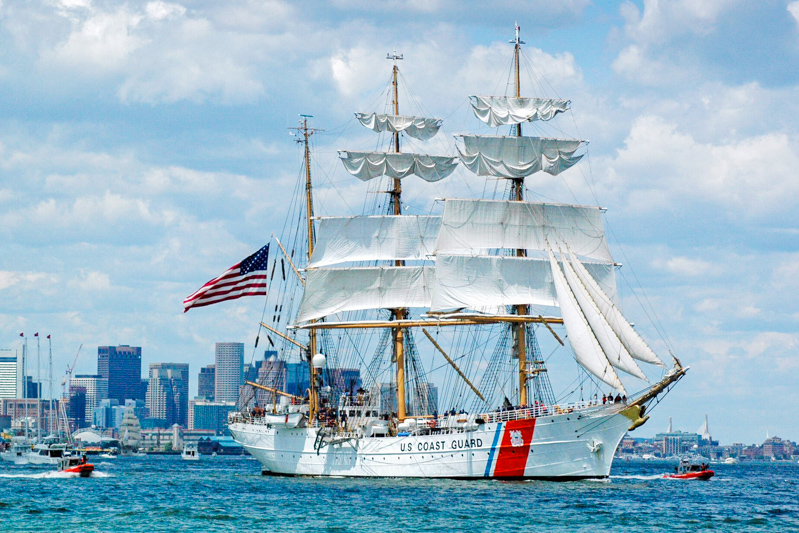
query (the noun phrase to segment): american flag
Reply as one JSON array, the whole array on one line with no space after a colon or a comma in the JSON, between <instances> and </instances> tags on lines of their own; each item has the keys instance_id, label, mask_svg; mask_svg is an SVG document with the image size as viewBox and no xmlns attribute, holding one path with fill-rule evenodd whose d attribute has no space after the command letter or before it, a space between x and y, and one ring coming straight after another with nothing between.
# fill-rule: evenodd
<instances>
[{"instance_id":1,"label":"american flag","mask_svg":"<svg viewBox=\"0 0 799 533\"><path fill-rule=\"evenodd\" d=\"M258 296L267 294L266 289L267 267L269 248L268 244L239 263L230 268L221 275L209 281L184 300L184 313L193 307L202 307L223 301L237 299L244 296Z\"/></svg>"}]
</instances>

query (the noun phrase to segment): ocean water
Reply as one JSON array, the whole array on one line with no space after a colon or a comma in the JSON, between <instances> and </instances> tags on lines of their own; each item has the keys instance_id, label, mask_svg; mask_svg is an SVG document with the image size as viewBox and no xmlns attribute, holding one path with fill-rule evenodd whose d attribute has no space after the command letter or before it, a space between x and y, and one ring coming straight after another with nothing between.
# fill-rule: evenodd
<instances>
[{"instance_id":1,"label":"ocean water","mask_svg":"<svg viewBox=\"0 0 799 533\"><path fill-rule=\"evenodd\" d=\"M248 457L204 457L200 462L184 462L178 455L109 459L91 458L97 469L93 477L83 479L48 471L46 467L0 465L0 527L4 531L91 531L138 532L167 531L366 532L444 531L448 532L541 531L799 531L799 464L713 465L718 475L708 482L665 480L661 475L674 467L673 463L616 460L610 480L559 483L535 481L520 482L435 480L282 478L260 475L259 463Z\"/></svg>"}]
</instances>

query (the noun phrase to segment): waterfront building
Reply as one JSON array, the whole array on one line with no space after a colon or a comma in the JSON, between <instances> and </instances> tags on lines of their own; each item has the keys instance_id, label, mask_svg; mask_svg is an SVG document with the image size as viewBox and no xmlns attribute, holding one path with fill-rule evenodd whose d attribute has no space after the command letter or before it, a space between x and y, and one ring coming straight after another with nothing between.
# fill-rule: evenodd
<instances>
[{"instance_id":1,"label":"waterfront building","mask_svg":"<svg viewBox=\"0 0 799 533\"><path fill-rule=\"evenodd\" d=\"M673 430L665 433L660 433L655 436L655 440L660 443L660 448L664 456L677 456L691 451L696 446L700 445L701 436L696 433L685 432L678 430Z\"/></svg>"},{"instance_id":2,"label":"waterfront building","mask_svg":"<svg viewBox=\"0 0 799 533\"><path fill-rule=\"evenodd\" d=\"M227 434L227 421L228 413L236 410L236 402L218 402L199 399L190 400L189 411L189 430L212 430L218 435Z\"/></svg>"},{"instance_id":3,"label":"waterfront building","mask_svg":"<svg viewBox=\"0 0 799 533\"><path fill-rule=\"evenodd\" d=\"M121 405L128 399L143 399L141 392L141 347L124 345L118 346L98 346L97 373L108 381L108 399L116 399Z\"/></svg>"},{"instance_id":4,"label":"waterfront building","mask_svg":"<svg viewBox=\"0 0 799 533\"><path fill-rule=\"evenodd\" d=\"M205 399L211 401L215 400L215 365L208 365L208 366L201 368L198 377L198 391L197 396Z\"/></svg>"},{"instance_id":5,"label":"waterfront building","mask_svg":"<svg viewBox=\"0 0 799 533\"><path fill-rule=\"evenodd\" d=\"M239 388L243 383L243 367L244 347L244 343L228 342L221 342L215 344L215 389L214 400L224 402L228 401L237 402L239 395Z\"/></svg>"},{"instance_id":6,"label":"waterfront building","mask_svg":"<svg viewBox=\"0 0 799 533\"><path fill-rule=\"evenodd\" d=\"M12 425L20 428L24 428L24 422L27 417L30 429L35 430L36 428L37 419L40 420L42 432L45 433L57 423L58 401L54 399L52 412L50 409L49 401L46 402L31 398L12 398L8 399L0 399L0 416L7 417L12 421ZM39 414L37 418L37 406L39 409Z\"/></svg>"},{"instance_id":7,"label":"waterfront building","mask_svg":"<svg viewBox=\"0 0 799 533\"><path fill-rule=\"evenodd\" d=\"M76 375L70 379L70 388L74 387L83 387L85 390L85 413L90 416L93 412L95 408L99 406L102 400L108 398L108 380L99 375Z\"/></svg>"},{"instance_id":8,"label":"waterfront building","mask_svg":"<svg viewBox=\"0 0 799 533\"><path fill-rule=\"evenodd\" d=\"M0 349L0 399L5 398L15 398L21 395L21 389L19 381L19 375L21 372L21 363L16 352L6 349Z\"/></svg>"},{"instance_id":9,"label":"waterfront building","mask_svg":"<svg viewBox=\"0 0 799 533\"><path fill-rule=\"evenodd\" d=\"M180 363L154 363L150 365L148 387L146 395L146 406L152 419L164 420L167 426L177 424L185 427L188 422L189 376L189 365ZM145 426L144 420L141 426Z\"/></svg>"}]
</instances>

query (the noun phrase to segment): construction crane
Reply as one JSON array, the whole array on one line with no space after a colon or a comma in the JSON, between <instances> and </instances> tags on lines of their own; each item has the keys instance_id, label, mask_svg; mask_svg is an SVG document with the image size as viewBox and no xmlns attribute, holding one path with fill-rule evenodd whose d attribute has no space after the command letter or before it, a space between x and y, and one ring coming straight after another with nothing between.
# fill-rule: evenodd
<instances>
[{"instance_id":1,"label":"construction crane","mask_svg":"<svg viewBox=\"0 0 799 533\"><path fill-rule=\"evenodd\" d=\"M62 380L62 397L68 397L68 392L67 387L68 379L71 379L72 374L76 364L82 348L82 344L81 344L73 361L71 365L67 367L66 374Z\"/></svg>"}]
</instances>

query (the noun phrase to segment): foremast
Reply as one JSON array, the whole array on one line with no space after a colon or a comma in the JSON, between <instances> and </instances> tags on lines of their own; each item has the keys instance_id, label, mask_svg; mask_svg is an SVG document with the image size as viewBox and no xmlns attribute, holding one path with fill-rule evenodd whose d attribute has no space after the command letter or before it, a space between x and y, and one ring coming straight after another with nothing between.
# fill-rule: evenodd
<instances>
[{"instance_id":1,"label":"foremast","mask_svg":"<svg viewBox=\"0 0 799 533\"><path fill-rule=\"evenodd\" d=\"M313 191L311 171L311 160L309 140L311 136L319 130L308 127L308 120L313 115L301 115L300 125L295 129L303 136L297 141L303 143L304 151L306 211L307 235L307 263L310 263L313 254L315 238L313 220L314 215L313 202ZM317 351L317 329L309 329L309 342L307 348L307 358L310 381L309 392L309 420L313 421L319 406L317 380L317 371L313 364L313 358ZM315 323L316 319L310 322Z\"/></svg>"}]
</instances>

